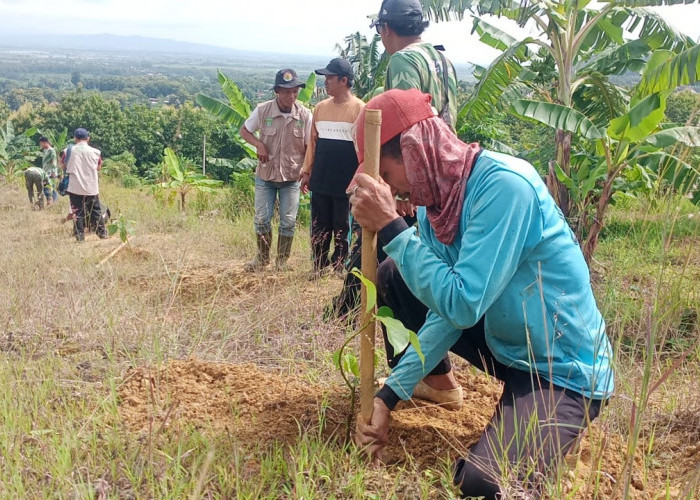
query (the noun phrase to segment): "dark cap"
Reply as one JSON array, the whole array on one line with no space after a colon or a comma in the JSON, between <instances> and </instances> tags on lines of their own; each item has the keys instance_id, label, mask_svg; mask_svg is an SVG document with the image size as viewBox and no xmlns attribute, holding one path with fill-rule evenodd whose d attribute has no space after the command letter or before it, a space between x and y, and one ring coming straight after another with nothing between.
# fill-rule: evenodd
<instances>
[{"instance_id":1,"label":"dark cap","mask_svg":"<svg viewBox=\"0 0 700 500\"><path fill-rule=\"evenodd\" d=\"M281 70L276 74L274 88L296 88L298 87L305 88L305 83L301 81L297 78L297 73L292 69L286 68Z\"/></svg>"},{"instance_id":2,"label":"dark cap","mask_svg":"<svg viewBox=\"0 0 700 500\"><path fill-rule=\"evenodd\" d=\"M409 23L423 21L423 16L422 7L419 0L383 0L377 17L369 27L373 27L379 23L386 22Z\"/></svg>"},{"instance_id":3,"label":"dark cap","mask_svg":"<svg viewBox=\"0 0 700 500\"><path fill-rule=\"evenodd\" d=\"M83 128L76 128L74 132L74 138L79 139L87 139L89 138L89 134L87 130Z\"/></svg>"},{"instance_id":4,"label":"dark cap","mask_svg":"<svg viewBox=\"0 0 700 500\"><path fill-rule=\"evenodd\" d=\"M329 76L330 75L336 75L340 77L347 77L352 80L354 78L354 74L353 69L351 65L346 59L340 58L333 58L325 68L315 70L315 73L319 75Z\"/></svg>"}]
</instances>

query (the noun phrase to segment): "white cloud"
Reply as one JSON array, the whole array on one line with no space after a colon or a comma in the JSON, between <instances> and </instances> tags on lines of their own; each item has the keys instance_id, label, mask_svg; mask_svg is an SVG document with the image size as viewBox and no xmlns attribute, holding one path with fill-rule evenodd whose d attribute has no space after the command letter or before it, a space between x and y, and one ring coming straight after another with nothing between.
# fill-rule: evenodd
<instances>
[{"instance_id":1,"label":"white cloud","mask_svg":"<svg viewBox=\"0 0 700 500\"><path fill-rule=\"evenodd\" d=\"M367 16L377 12L381 0L353 0L346 2L307 0L253 0L249 1L209 0L62 0L60 5L48 0L0 0L0 31L5 34L58 33L84 34L107 33L165 38L243 49L290 53L321 55L334 55L335 43L342 43L345 36L358 31L370 38L373 34ZM470 33L472 23L467 20L460 23L432 23L425 35L426 40L445 45L451 58L457 62L474 62L485 64L498 53L478 42ZM657 9L672 25L697 39L700 32L700 5L681 5ZM502 19L493 21L502 28L510 24Z\"/></svg>"}]
</instances>

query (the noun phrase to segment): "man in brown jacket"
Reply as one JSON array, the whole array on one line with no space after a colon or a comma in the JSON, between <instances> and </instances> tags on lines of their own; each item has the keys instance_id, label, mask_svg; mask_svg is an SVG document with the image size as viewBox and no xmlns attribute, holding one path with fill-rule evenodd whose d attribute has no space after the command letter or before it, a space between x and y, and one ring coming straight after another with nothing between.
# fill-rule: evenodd
<instances>
[{"instance_id":1,"label":"man in brown jacket","mask_svg":"<svg viewBox=\"0 0 700 500\"><path fill-rule=\"evenodd\" d=\"M255 178L255 226L258 252L254 260L244 265L247 271L263 270L268 265L272 236L271 221L276 200L279 199L279 214L280 220L276 266L277 270L286 270L294 234L300 195L300 174L307 146L310 140L312 119L311 111L296 99L300 89L306 86L292 69L282 69L276 75L274 89L275 99L259 104L240 129L241 137L257 149L258 161ZM258 138L253 134L259 131Z\"/></svg>"}]
</instances>

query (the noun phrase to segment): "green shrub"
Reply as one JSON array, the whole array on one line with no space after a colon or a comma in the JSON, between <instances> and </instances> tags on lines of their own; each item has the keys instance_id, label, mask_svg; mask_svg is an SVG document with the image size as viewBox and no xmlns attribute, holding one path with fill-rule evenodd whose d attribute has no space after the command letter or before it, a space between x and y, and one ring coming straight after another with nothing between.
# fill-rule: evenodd
<instances>
[{"instance_id":1,"label":"green shrub","mask_svg":"<svg viewBox=\"0 0 700 500\"><path fill-rule=\"evenodd\" d=\"M297 224L302 225L307 227L311 225L310 204L310 194L301 195L301 196L297 218Z\"/></svg>"},{"instance_id":2,"label":"green shrub","mask_svg":"<svg viewBox=\"0 0 700 500\"><path fill-rule=\"evenodd\" d=\"M102 166L102 174L113 179L121 179L128 175L132 175L136 170L136 160L133 154L127 151L122 153L105 159Z\"/></svg>"},{"instance_id":3,"label":"green shrub","mask_svg":"<svg viewBox=\"0 0 700 500\"><path fill-rule=\"evenodd\" d=\"M211 193L201 192L203 191L197 191L195 200L190 204L196 214L202 214L206 212L210 212L212 209L212 198Z\"/></svg>"},{"instance_id":4,"label":"green shrub","mask_svg":"<svg viewBox=\"0 0 700 500\"><path fill-rule=\"evenodd\" d=\"M219 208L227 219L234 220L245 214L249 214L254 212L254 198L255 194L254 173L246 171L244 172L234 172L231 176L231 187L224 190L224 195L219 204Z\"/></svg>"},{"instance_id":5,"label":"green shrub","mask_svg":"<svg viewBox=\"0 0 700 500\"><path fill-rule=\"evenodd\" d=\"M135 188L141 186L141 179L137 176L128 174L121 177L121 183L123 187L128 188Z\"/></svg>"}]
</instances>

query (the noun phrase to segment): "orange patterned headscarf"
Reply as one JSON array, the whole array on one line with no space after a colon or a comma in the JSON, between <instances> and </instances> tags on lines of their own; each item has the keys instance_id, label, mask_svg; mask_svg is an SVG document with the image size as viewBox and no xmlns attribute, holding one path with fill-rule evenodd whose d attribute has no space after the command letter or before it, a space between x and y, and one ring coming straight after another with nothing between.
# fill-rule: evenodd
<instances>
[{"instance_id":1,"label":"orange patterned headscarf","mask_svg":"<svg viewBox=\"0 0 700 500\"><path fill-rule=\"evenodd\" d=\"M411 186L410 199L414 205L426 207L427 215L439 241L448 245L453 242L458 230L467 181L476 156L480 150L478 142L467 144L460 140L440 117L432 117L416 123L402 132L400 144L408 182Z\"/></svg>"}]
</instances>

